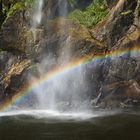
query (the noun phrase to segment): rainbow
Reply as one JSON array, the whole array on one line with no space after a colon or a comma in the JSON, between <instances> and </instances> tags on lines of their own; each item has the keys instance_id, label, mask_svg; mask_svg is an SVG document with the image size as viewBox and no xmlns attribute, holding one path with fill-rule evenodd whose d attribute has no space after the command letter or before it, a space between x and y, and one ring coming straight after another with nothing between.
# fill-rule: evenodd
<instances>
[{"instance_id":1,"label":"rainbow","mask_svg":"<svg viewBox=\"0 0 140 140\"><path fill-rule=\"evenodd\" d=\"M138 45L137 47L133 47L133 49L126 49L114 51L99 55L95 55L91 54L90 55L86 55L83 57L76 60L74 60L69 63L65 65L52 70L46 74L39 78L31 82L31 84L26 85L21 88L15 93L13 95L10 99L5 100L0 106L0 111L4 111L8 110L13 106L18 105L19 103L24 101L29 96L31 92L37 88L38 88L45 83L46 83L52 79L54 79L58 77L60 77L66 73L72 72L71 71L76 69L87 64L91 64L92 63L101 61L109 58L114 59L120 56L122 56L130 54L136 57L139 57L140 55L140 48Z\"/></svg>"}]
</instances>

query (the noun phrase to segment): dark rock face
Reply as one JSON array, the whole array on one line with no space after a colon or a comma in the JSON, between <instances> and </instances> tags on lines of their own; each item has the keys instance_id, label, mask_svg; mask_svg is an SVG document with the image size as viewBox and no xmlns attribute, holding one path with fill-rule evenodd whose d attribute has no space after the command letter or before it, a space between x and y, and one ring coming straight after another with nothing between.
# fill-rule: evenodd
<instances>
[{"instance_id":1,"label":"dark rock face","mask_svg":"<svg viewBox=\"0 0 140 140\"><path fill-rule=\"evenodd\" d=\"M107 77L107 81L105 82L109 83L116 82L122 80L126 81L131 79L135 79L137 77L135 77L137 74L137 64L136 60L131 58L120 57L118 58L117 58L111 61L111 63Z\"/></svg>"},{"instance_id":2,"label":"dark rock face","mask_svg":"<svg viewBox=\"0 0 140 140\"><path fill-rule=\"evenodd\" d=\"M110 13L106 19L102 21L94 27L91 31L92 35L96 38L102 42L112 51L116 51L120 49L127 49L126 54L118 57L114 59L110 59L110 61L107 65L105 61L103 68L103 74L105 70L106 71L103 82L102 82L100 90L98 94L99 94L97 103L99 106L106 107L122 107L133 106L137 105L133 102L139 102L140 91L139 82L140 84L139 77L140 59L134 55L133 54L132 55L130 50L132 50L136 47L139 48L140 44L140 34L139 23L140 21L138 16L139 6L139 1L135 0L134 1L126 0L128 1L120 0L119 0L117 4L111 9Z\"/></svg>"},{"instance_id":3,"label":"dark rock face","mask_svg":"<svg viewBox=\"0 0 140 140\"><path fill-rule=\"evenodd\" d=\"M37 52L36 50L40 49L39 48L38 44L40 40L43 36L43 30L41 29L37 29L33 31L36 32L37 40L34 42L33 32L31 31L31 27L30 23L27 18L26 13L30 11L18 10L20 11L17 11L3 23L3 24L0 31L0 48L3 50L8 51L14 53L20 54L24 54L30 56L32 56L32 54L37 55L39 51ZM34 46L36 47L33 47Z\"/></svg>"},{"instance_id":4,"label":"dark rock face","mask_svg":"<svg viewBox=\"0 0 140 140\"><path fill-rule=\"evenodd\" d=\"M24 24L22 12L21 11L17 13L15 13L15 15L6 21L5 22L2 27L0 34L0 44L1 48L5 48L10 49L17 47L15 45L17 40L19 36L19 29L21 29L21 26ZM7 46L8 45L10 46Z\"/></svg>"},{"instance_id":5,"label":"dark rock face","mask_svg":"<svg viewBox=\"0 0 140 140\"><path fill-rule=\"evenodd\" d=\"M123 1L119 1L115 7L113 7L107 19L101 22L91 31L93 36L101 41L105 42L106 45L110 48L111 48L123 37L127 34L128 30L130 29L134 22L135 18L135 12L137 4L137 0L131 1L126 0L128 1L121 0Z\"/></svg>"}]
</instances>

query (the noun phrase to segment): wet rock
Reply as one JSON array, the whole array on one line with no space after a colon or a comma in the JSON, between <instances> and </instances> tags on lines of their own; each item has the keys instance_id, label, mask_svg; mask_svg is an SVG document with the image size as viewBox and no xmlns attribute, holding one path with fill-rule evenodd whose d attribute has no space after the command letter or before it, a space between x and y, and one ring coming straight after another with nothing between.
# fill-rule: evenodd
<instances>
[{"instance_id":1,"label":"wet rock","mask_svg":"<svg viewBox=\"0 0 140 140\"><path fill-rule=\"evenodd\" d=\"M135 77L137 73L137 64L136 60L131 58L132 57L120 57L113 59L111 62L109 70L107 76L106 74L106 78L105 82L108 83L110 83L120 81L127 81L131 79L135 79Z\"/></svg>"},{"instance_id":2,"label":"wet rock","mask_svg":"<svg viewBox=\"0 0 140 140\"><path fill-rule=\"evenodd\" d=\"M119 0L119 1L112 9L109 14L107 18L99 23L96 27L91 30L93 37L94 37L103 42L105 42L106 46L109 46L107 47L112 48L118 41L119 40L124 36L126 36L127 31L130 29L133 24L135 20L135 12L138 2L137 4L137 0L132 1L130 0Z\"/></svg>"},{"instance_id":3,"label":"wet rock","mask_svg":"<svg viewBox=\"0 0 140 140\"><path fill-rule=\"evenodd\" d=\"M13 74L11 75L9 83L7 85L4 90L4 96L7 95L5 96L9 97L16 93L19 89L23 87L24 84L24 86L27 85L28 81L28 73L26 69L26 67L22 67L25 69L15 74Z\"/></svg>"},{"instance_id":4,"label":"wet rock","mask_svg":"<svg viewBox=\"0 0 140 140\"><path fill-rule=\"evenodd\" d=\"M129 1L131 0L121 0L115 1L115 3L112 1L107 0L107 5L111 4L111 10L107 17L104 19L94 27L91 31L91 35L99 41L101 42L112 52L118 51L120 48L120 51L126 49L126 53L117 57L108 59L106 59L102 65L102 70L101 74L102 76L102 80L97 81L101 81L100 86L97 93L95 98L97 104L99 103L101 107L107 107L111 106L118 107L123 107L137 105L126 101L129 97L133 102L134 97L139 103L139 91L140 75L139 69L140 67L140 61L139 56L130 51L140 47L140 33L139 22L140 24L139 13L140 5L139 0ZM136 83L137 87L133 86L136 84L129 82L135 80L137 84ZM112 85L116 85L114 86L111 88ZM92 68L93 70L94 72L94 68Z\"/></svg>"},{"instance_id":5,"label":"wet rock","mask_svg":"<svg viewBox=\"0 0 140 140\"><path fill-rule=\"evenodd\" d=\"M18 54L23 53L30 56L31 57L33 53L34 55L39 54L38 49L40 47L37 47L39 43L39 42L43 37L43 30L41 29L37 29L31 30L31 24L30 26L29 21L26 20L25 13L27 13L23 10L19 10L19 11L14 12L11 16L6 19L1 28L0 33L0 48L3 50L13 52L17 52ZM36 39L33 38L35 38L34 36L36 35Z\"/></svg>"},{"instance_id":6,"label":"wet rock","mask_svg":"<svg viewBox=\"0 0 140 140\"><path fill-rule=\"evenodd\" d=\"M13 90L16 90L21 87L17 85L21 84L20 83L20 78L22 81L22 78L20 76L18 77L24 70L26 68L29 66L31 61L27 59L24 58L24 56L16 56L11 53L3 51L1 52L0 53L0 90L1 88L0 93L1 98L3 98L7 96L12 93L14 92L6 92L6 91L8 87L13 88L15 89ZM17 77L19 78L17 80L18 81L12 81L13 77ZM17 88L14 88L15 87Z\"/></svg>"},{"instance_id":7,"label":"wet rock","mask_svg":"<svg viewBox=\"0 0 140 140\"><path fill-rule=\"evenodd\" d=\"M127 82L128 81L118 82L115 83L102 86L101 92L99 97L98 95L97 105L101 106L102 107L123 107L121 108L127 107L134 106L137 104L138 106L140 99L140 87L138 83L134 80L130 80ZM136 101L136 104L135 103Z\"/></svg>"},{"instance_id":8,"label":"wet rock","mask_svg":"<svg viewBox=\"0 0 140 140\"><path fill-rule=\"evenodd\" d=\"M59 55L63 53L62 52L65 52L64 54L62 55L66 56L65 54L66 52L64 51L67 50L67 53L69 49L69 56L71 56L71 58L75 57L79 58L77 57L83 56L92 52L96 54L102 52L102 50L106 50L106 48L104 48L103 44L91 37L91 36L88 30L80 25L74 23L70 20L62 18L60 18L60 19L52 21L48 23L45 29L46 30L45 33L46 33L44 43L45 46L46 44L45 51L43 49L43 52L53 52L55 57Z\"/></svg>"},{"instance_id":9,"label":"wet rock","mask_svg":"<svg viewBox=\"0 0 140 140\"><path fill-rule=\"evenodd\" d=\"M1 26L0 37L0 42L1 40L0 44L2 48L8 48L10 49L11 47L15 47L15 42L16 42L19 35L19 30L23 25L24 24L23 17L23 12L21 11L19 11L15 13L10 17L6 20L5 21L2 27Z\"/></svg>"}]
</instances>

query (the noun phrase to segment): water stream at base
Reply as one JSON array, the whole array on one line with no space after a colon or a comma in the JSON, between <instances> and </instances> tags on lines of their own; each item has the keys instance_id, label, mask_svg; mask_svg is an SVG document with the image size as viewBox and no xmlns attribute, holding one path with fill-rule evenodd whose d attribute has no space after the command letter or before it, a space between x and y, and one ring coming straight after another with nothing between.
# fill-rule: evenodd
<instances>
[{"instance_id":1,"label":"water stream at base","mask_svg":"<svg viewBox=\"0 0 140 140\"><path fill-rule=\"evenodd\" d=\"M138 110L134 111L134 110L123 111L123 113L111 114L110 110L107 114L100 114L90 117L92 116L87 116L84 114L73 114L72 118L70 114L63 114L63 115L56 112L55 111L54 116L50 115L53 112L46 112L46 110L39 111L39 112L36 110L32 111L8 112L6 113L8 114L1 114L0 117L0 139L5 140L60 140L104 140L102 139L109 140L138 140L140 137L140 132L139 134L140 126L140 115L138 112ZM48 117L46 119L46 113Z\"/></svg>"}]
</instances>

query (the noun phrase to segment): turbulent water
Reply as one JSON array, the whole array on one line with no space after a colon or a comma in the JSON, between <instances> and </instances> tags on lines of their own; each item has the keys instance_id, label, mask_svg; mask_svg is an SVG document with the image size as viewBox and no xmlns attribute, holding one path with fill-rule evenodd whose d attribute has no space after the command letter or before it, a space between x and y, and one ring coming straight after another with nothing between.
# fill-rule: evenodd
<instances>
[{"instance_id":1,"label":"turbulent water","mask_svg":"<svg viewBox=\"0 0 140 140\"><path fill-rule=\"evenodd\" d=\"M116 113L117 112L105 111L96 111L93 113L79 114L77 113L73 114L69 113L65 114L66 113L51 112L47 112L43 110L38 111L36 110L29 111L25 110L27 111L13 112L1 113L0 116L0 139L3 140L104 140L138 140L140 137L140 132L139 134L140 126L140 114L135 111L131 111L127 110L122 112L120 111Z\"/></svg>"}]
</instances>

